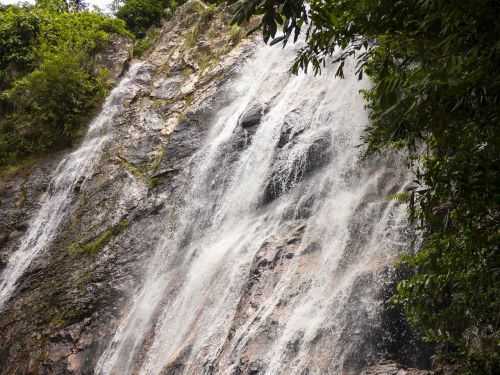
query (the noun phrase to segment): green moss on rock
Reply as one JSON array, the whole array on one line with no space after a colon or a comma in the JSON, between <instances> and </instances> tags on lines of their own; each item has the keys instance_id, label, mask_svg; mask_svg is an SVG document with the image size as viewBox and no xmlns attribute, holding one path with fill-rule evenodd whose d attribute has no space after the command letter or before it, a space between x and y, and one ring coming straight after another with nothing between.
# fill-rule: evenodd
<instances>
[{"instance_id":1,"label":"green moss on rock","mask_svg":"<svg viewBox=\"0 0 500 375\"><path fill-rule=\"evenodd\" d=\"M57 328L66 326L74 319L79 315L79 313L77 309L73 307L69 307L59 311L54 314L51 319L50 324L55 327Z\"/></svg>"},{"instance_id":2,"label":"green moss on rock","mask_svg":"<svg viewBox=\"0 0 500 375\"><path fill-rule=\"evenodd\" d=\"M107 231L95 240L82 245L78 243L72 244L70 247L70 252L77 255L81 255L86 254L94 256L110 241L113 236L113 231Z\"/></svg>"},{"instance_id":3,"label":"green moss on rock","mask_svg":"<svg viewBox=\"0 0 500 375\"><path fill-rule=\"evenodd\" d=\"M127 217L120 219L119 223L109 230L106 231L97 238L89 242L83 244L79 242L70 245L69 250L72 254L79 255L87 255L96 256L102 248L104 248L110 241L113 237L119 234L125 230L130 224L130 220Z\"/></svg>"}]
</instances>

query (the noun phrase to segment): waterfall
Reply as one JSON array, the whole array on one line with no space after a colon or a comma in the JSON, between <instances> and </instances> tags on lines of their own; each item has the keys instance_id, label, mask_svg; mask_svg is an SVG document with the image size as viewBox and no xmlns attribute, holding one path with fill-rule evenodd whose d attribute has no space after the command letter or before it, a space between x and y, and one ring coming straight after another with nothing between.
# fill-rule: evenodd
<instances>
[{"instance_id":1,"label":"waterfall","mask_svg":"<svg viewBox=\"0 0 500 375\"><path fill-rule=\"evenodd\" d=\"M12 295L20 278L28 269L35 258L40 255L57 233L58 228L62 221L73 211L76 197L75 188L91 171L93 167L99 160L99 151L107 139L107 130L115 115L123 109L123 105L134 97L140 88L140 79L145 73L142 68L144 63L137 63L132 65L127 74L112 91L105 102L100 113L90 124L86 135L80 147L62 160L56 169L50 182L47 191L41 199L41 206L30 222L28 229L18 250L9 258L8 263L0 277L0 309L2 309L6 302Z\"/></svg>"},{"instance_id":2,"label":"waterfall","mask_svg":"<svg viewBox=\"0 0 500 375\"><path fill-rule=\"evenodd\" d=\"M395 159L361 161L360 137L368 121L359 90L369 88L369 82L356 80L351 73L344 79L334 78L335 66L316 78L310 75L289 76L288 69L297 51L289 47L284 50L261 46L232 82L232 102L211 119L210 131L204 144L193 158L183 201L178 206L168 233L157 245L148 267L142 287L132 295L130 305L96 367L95 374L240 374L243 368L247 374L319 374L354 373L377 358L379 348L373 336L380 332L383 303L384 274L405 245L405 207L388 197L401 189L404 176L395 166ZM350 62L345 71L353 71L354 63Z\"/></svg>"}]
</instances>

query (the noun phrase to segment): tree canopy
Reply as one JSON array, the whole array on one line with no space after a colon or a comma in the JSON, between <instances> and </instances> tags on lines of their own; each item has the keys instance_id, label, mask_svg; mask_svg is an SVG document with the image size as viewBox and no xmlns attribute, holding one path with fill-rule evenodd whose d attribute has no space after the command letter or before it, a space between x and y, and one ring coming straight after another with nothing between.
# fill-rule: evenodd
<instances>
[{"instance_id":1,"label":"tree canopy","mask_svg":"<svg viewBox=\"0 0 500 375\"><path fill-rule=\"evenodd\" d=\"M153 26L159 26L163 16L168 15L168 9L173 10L177 8L178 4L176 0L117 0L114 4L116 17L125 21L128 30L132 31L136 37L141 38L145 36L149 28ZM180 1L182 4L184 1Z\"/></svg>"},{"instance_id":2,"label":"tree canopy","mask_svg":"<svg viewBox=\"0 0 500 375\"><path fill-rule=\"evenodd\" d=\"M76 1L41 0L35 5L24 4L4 6L0 7L0 166L9 165L32 155L69 146L77 136L95 105L99 103L106 91L105 72L96 69L93 57L105 46L113 34L131 35L125 28L124 22L100 13L81 10L84 2Z\"/></svg>"},{"instance_id":3,"label":"tree canopy","mask_svg":"<svg viewBox=\"0 0 500 375\"><path fill-rule=\"evenodd\" d=\"M329 63L336 64L337 74L343 76L343 66L347 58L357 59L357 75L369 74L374 88L364 93L371 120L363 138L368 155L396 149L406 151L409 164L415 172L415 182L407 192L396 197L407 201L410 219L417 224L424 234L425 240L419 253L403 257L402 263L413 267L415 274L400 283L391 303L402 306L414 328L426 339L439 344L441 356L466 364L473 373L491 374L500 372L500 301L500 136L499 115L500 61L499 24L500 2L493 0L337 0L333 1L311 0L306 3L301 0L246 0L241 2L234 16L233 23L244 23L254 15L262 16L260 26L264 40L272 43L296 41L300 33L306 33L306 43L299 53L292 67L293 72L313 70L317 74Z\"/></svg>"}]
</instances>

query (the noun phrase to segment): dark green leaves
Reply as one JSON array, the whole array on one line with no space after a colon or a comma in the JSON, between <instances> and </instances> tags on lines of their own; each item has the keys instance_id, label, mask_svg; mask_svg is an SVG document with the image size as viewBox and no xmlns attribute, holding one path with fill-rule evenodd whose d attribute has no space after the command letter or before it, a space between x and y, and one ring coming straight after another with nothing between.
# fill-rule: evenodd
<instances>
[{"instance_id":1,"label":"dark green leaves","mask_svg":"<svg viewBox=\"0 0 500 375\"><path fill-rule=\"evenodd\" d=\"M94 66L94 55L107 45L112 33L131 35L125 30L123 21L111 18L102 14L84 11L80 12L69 12L63 7L52 7L66 2L47 2L39 6L20 5L0 8L0 166L19 161L32 155L70 146L77 136L95 105L100 102L106 90L105 75Z\"/></svg>"},{"instance_id":2,"label":"dark green leaves","mask_svg":"<svg viewBox=\"0 0 500 375\"><path fill-rule=\"evenodd\" d=\"M159 25L166 8L173 9L178 6L174 0L124 0L123 3L116 12L116 17L126 22L127 30L129 30L138 38L143 38L150 27Z\"/></svg>"},{"instance_id":3,"label":"dark green leaves","mask_svg":"<svg viewBox=\"0 0 500 375\"><path fill-rule=\"evenodd\" d=\"M293 36L293 42L297 41L303 25L308 23L308 15L306 7L302 0L250 0L241 2L231 22L241 24L249 21L252 16L256 14L262 16L262 21L252 32L262 28L263 38L266 43L270 40L274 39L273 44L280 42L287 43L289 38ZM234 0L228 2L231 3L237 2ZM282 35L277 34L280 30Z\"/></svg>"}]
</instances>

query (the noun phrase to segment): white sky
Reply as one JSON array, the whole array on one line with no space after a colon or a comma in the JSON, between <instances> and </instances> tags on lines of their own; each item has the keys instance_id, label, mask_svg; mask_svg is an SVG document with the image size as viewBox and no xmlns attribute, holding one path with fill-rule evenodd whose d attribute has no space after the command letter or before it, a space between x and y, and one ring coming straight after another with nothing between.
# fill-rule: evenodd
<instances>
[{"instance_id":1,"label":"white sky","mask_svg":"<svg viewBox=\"0 0 500 375\"><path fill-rule=\"evenodd\" d=\"M87 0L88 3L92 5L96 5L100 7L101 9L106 10L107 6L111 4L112 0ZM0 0L1 5L2 4L10 4L22 2L24 1L16 0ZM35 3L35 0L29 0L26 2L31 3Z\"/></svg>"}]
</instances>

